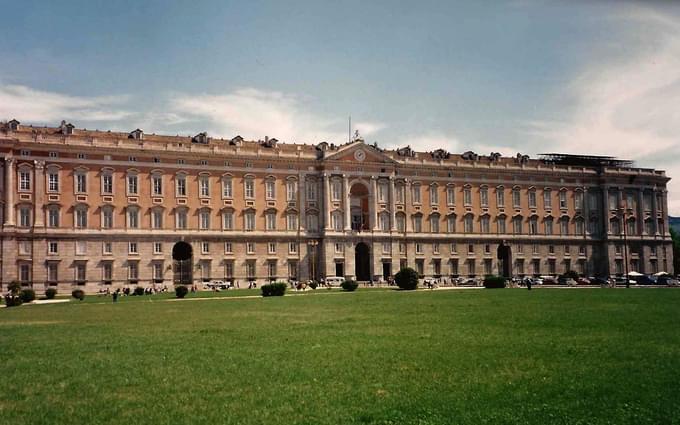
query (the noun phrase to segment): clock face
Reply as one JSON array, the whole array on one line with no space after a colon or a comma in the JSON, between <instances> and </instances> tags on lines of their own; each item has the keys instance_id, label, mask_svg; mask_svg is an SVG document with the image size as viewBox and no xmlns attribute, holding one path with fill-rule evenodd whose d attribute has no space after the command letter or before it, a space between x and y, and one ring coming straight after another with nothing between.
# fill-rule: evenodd
<instances>
[{"instance_id":1,"label":"clock face","mask_svg":"<svg viewBox=\"0 0 680 425\"><path fill-rule=\"evenodd\" d=\"M354 155L355 159L359 161L364 161L364 160L366 157L366 155L364 151L362 150L357 150Z\"/></svg>"}]
</instances>

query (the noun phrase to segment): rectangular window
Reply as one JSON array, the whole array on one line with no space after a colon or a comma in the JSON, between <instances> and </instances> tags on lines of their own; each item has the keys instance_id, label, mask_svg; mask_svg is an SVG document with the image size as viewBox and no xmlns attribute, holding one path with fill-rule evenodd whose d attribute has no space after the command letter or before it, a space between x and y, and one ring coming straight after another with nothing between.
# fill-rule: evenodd
<instances>
[{"instance_id":1,"label":"rectangular window","mask_svg":"<svg viewBox=\"0 0 680 425\"><path fill-rule=\"evenodd\" d=\"M245 230L247 231L251 231L255 230L255 213L251 212L249 212L244 215L244 222Z\"/></svg>"},{"instance_id":2,"label":"rectangular window","mask_svg":"<svg viewBox=\"0 0 680 425\"><path fill-rule=\"evenodd\" d=\"M404 203L405 190L405 186L401 184L396 186L396 203Z\"/></svg>"},{"instance_id":3,"label":"rectangular window","mask_svg":"<svg viewBox=\"0 0 680 425\"><path fill-rule=\"evenodd\" d=\"M467 187L465 187L464 190L464 205L468 206L471 205L472 205L472 193L471 188Z\"/></svg>"},{"instance_id":4,"label":"rectangular window","mask_svg":"<svg viewBox=\"0 0 680 425\"><path fill-rule=\"evenodd\" d=\"M103 174L102 177L102 193L108 195L113 194L113 176L110 174Z\"/></svg>"},{"instance_id":5,"label":"rectangular window","mask_svg":"<svg viewBox=\"0 0 680 425\"><path fill-rule=\"evenodd\" d=\"M87 189L86 174L82 173L79 173L75 175L76 181L76 193L86 193Z\"/></svg>"},{"instance_id":6,"label":"rectangular window","mask_svg":"<svg viewBox=\"0 0 680 425\"><path fill-rule=\"evenodd\" d=\"M31 225L31 208L29 207L21 207L19 210L19 226L22 227L30 227Z\"/></svg>"},{"instance_id":7,"label":"rectangular window","mask_svg":"<svg viewBox=\"0 0 680 425\"><path fill-rule=\"evenodd\" d=\"M199 183L200 189L199 194L200 192L200 197L209 197L210 195L210 191L209 178L204 176L200 178Z\"/></svg>"},{"instance_id":8,"label":"rectangular window","mask_svg":"<svg viewBox=\"0 0 680 425\"><path fill-rule=\"evenodd\" d=\"M233 278L233 261L225 261L224 265L225 273L225 278L229 279Z\"/></svg>"},{"instance_id":9,"label":"rectangular window","mask_svg":"<svg viewBox=\"0 0 680 425\"><path fill-rule=\"evenodd\" d=\"M47 281L51 284L56 284L58 281L58 262L51 261L47 263Z\"/></svg>"},{"instance_id":10,"label":"rectangular window","mask_svg":"<svg viewBox=\"0 0 680 425\"><path fill-rule=\"evenodd\" d=\"M77 228L86 228L87 226L87 215L88 211L84 208L80 208L75 210L76 219L76 223L75 223Z\"/></svg>"},{"instance_id":11,"label":"rectangular window","mask_svg":"<svg viewBox=\"0 0 680 425\"><path fill-rule=\"evenodd\" d=\"M59 226L59 209L56 207L50 207L48 210L48 226L52 228L60 227Z\"/></svg>"},{"instance_id":12,"label":"rectangular window","mask_svg":"<svg viewBox=\"0 0 680 425\"><path fill-rule=\"evenodd\" d=\"M423 254L423 248L421 243L417 243L416 242L415 247L416 254Z\"/></svg>"},{"instance_id":13,"label":"rectangular window","mask_svg":"<svg viewBox=\"0 0 680 425\"><path fill-rule=\"evenodd\" d=\"M163 194L163 189L162 176L160 175L153 175L152 177L153 195L158 196L162 196Z\"/></svg>"},{"instance_id":14,"label":"rectangular window","mask_svg":"<svg viewBox=\"0 0 680 425\"><path fill-rule=\"evenodd\" d=\"M562 190L559 193L559 197L560 209L566 209L567 207L567 195L566 191Z\"/></svg>"},{"instance_id":15,"label":"rectangular window","mask_svg":"<svg viewBox=\"0 0 680 425\"><path fill-rule=\"evenodd\" d=\"M24 284L28 283L31 279L30 269L30 265L29 264L22 263L19 267L19 280Z\"/></svg>"},{"instance_id":16,"label":"rectangular window","mask_svg":"<svg viewBox=\"0 0 680 425\"><path fill-rule=\"evenodd\" d=\"M58 244L59 243L55 241L51 241L49 242L48 243L48 254L53 255L55 255L59 253Z\"/></svg>"},{"instance_id":17,"label":"rectangular window","mask_svg":"<svg viewBox=\"0 0 680 425\"><path fill-rule=\"evenodd\" d=\"M498 217L497 220L498 233L503 234L504 234L507 232L506 225L506 221L505 217Z\"/></svg>"},{"instance_id":18,"label":"rectangular window","mask_svg":"<svg viewBox=\"0 0 680 425\"><path fill-rule=\"evenodd\" d=\"M275 261L268 261L267 265L268 277L271 279L275 279L277 275L277 262Z\"/></svg>"},{"instance_id":19,"label":"rectangular window","mask_svg":"<svg viewBox=\"0 0 680 425\"><path fill-rule=\"evenodd\" d=\"M454 215L449 215L447 218L447 232L450 233L455 233L456 231L456 216Z\"/></svg>"},{"instance_id":20,"label":"rectangular window","mask_svg":"<svg viewBox=\"0 0 680 425\"><path fill-rule=\"evenodd\" d=\"M186 229L187 227L187 212L183 210L176 212L176 227L179 229Z\"/></svg>"},{"instance_id":21,"label":"rectangular window","mask_svg":"<svg viewBox=\"0 0 680 425\"><path fill-rule=\"evenodd\" d=\"M181 175L176 177L176 195L179 196L187 196L186 183L186 177Z\"/></svg>"},{"instance_id":22,"label":"rectangular window","mask_svg":"<svg viewBox=\"0 0 680 425\"><path fill-rule=\"evenodd\" d=\"M59 192L59 176L58 172L53 171L48 173L48 191L51 192Z\"/></svg>"},{"instance_id":23,"label":"rectangular window","mask_svg":"<svg viewBox=\"0 0 680 425\"><path fill-rule=\"evenodd\" d=\"M132 209L128 209L128 227L134 229L139 227L139 210L135 208L130 208Z\"/></svg>"},{"instance_id":24,"label":"rectangular window","mask_svg":"<svg viewBox=\"0 0 680 425\"><path fill-rule=\"evenodd\" d=\"M512 193L513 197L513 206L516 208L520 208L521 206L521 193L519 188L515 188Z\"/></svg>"},{"instance_id":25,"label":"rectangular window","mask_svg":"<svg viewBox=\"0 0 680 425\"><path fill-rule=\"evenodd\" d=\"M583 192L578 192L574 193L574 208L577 210L581 210L583 207Z\"/></svg>"},{"instance_id":26,"label":"rectangular window","mask_svg":"<svg viewBox=\"0 0 680 425\"><path fill-rule=\"evenodd\" d=\"M488 189L486 188L481 188L480 191L480 205L483 207L488 207Z\"/></svg>"},{"instance_id":27,"label":"rectangular window","mask_svg":"<svg viewBox=\"0 0 680 425\"><path fill-rule=\"evenodd\" d=\"M128 253L131 254L138 254L138 246L137 242L129 242L129 248Z\"/></svg>"},{"instance_id":28,"label":"rectangular window","mask_svg":"<svg viewBox=\"0 0 680 425\"><path fill-rule=\"evenodd\" d=\"M418 233L422 232L422 216L418 215L417 215L413 217L414 232Z\"/></svg>"},{"instance_id":29,"label":"rectangular window","mask_svg":"<svg viewBox=\"0 0 680 425\"><path fill-rule=\"evenodd\" d=\"M429 187L430 204L431 204L435 205L439 203L438 194L438 186L434 185L433 185Z\"/></svg>"},{"instance_id":30,"label":"rectangular window","mask_svg":"<svg viewBox=\"0 0 680 425\"><path fill-rule=\"evenodd\" d=\"M157 261L153 263L152 275L155 283L161 283L163 280L163 263Z\"/></svg>"},{"instance_id":31,"label":"rectangular window","mask_svg":"<svg viewBox=\"0 0 680 425\"><path fill-rule=\"evenodd\" d=\"M504 202L505 198L504 193L504 188L502 187L500 187L496 189L497 206L500 207L504 207Z\"/></svg>"},{"instance_id":32,"label":"rectangular window","mask_svg":"<svg viewBox=\"0 0 680 425\"><path fill-rule=\"evenodd\" d=\"M152 227L155 229L161 229L163 226L163 211L158 209L152 211Z\"/></svg>"},{"instance_id":33,"label":"rectangular window","mask_svg":"<svg viewBox=\"0 0 680 425\"><path fill-rule=\"evenodd\" d=\"M295 181L288 181L286 185L287 191L287 201L289 202L293 202L297 200L297 182Z\"/></svg>"},{"instance_id":34,"label":"rectangular window","mask_svg":"<svg viewBox=\"0 0 680 425\"><path fill-rule=\"evenodd\" d=\"M102 250L103 254L108 255L112 254L112 243L110 242L104 242L102 248Z\"/></svg>"},{"instance_id":35,"label":"rectangular window","mask_svg":"<svg viewBox=\"0 0 680 425\"><path fill-rule=\"evenodd\" d=\"M86 282L86 263L80 261L76 263L75 276L76 283L79 285L84 285Z\"/></svg>"},{"instance_id":36,"label":"rectangular window","mask_svg":"<svg viewBox=\"0 0 680 425\"><path fill-rule=\"evenodd\" d=\"M275 199L276 192L275 187L275 181L271 180L267 180L265 183L265 187L266 199L272 200Z\"/></svg>"},{"instance_id":37,"label":"rectangular window","mask_svg":"<svg viewBox=\"0 0 680 425\"><path fill-rule=\"evenodd\" d=\"M455 187L453 186L448 186L447 189L447 204L450 205L454 205L455 203Z\"/></svg>"},{"instance_id":38,"label":"rectangular window","mask_svg":"<svg viewBox=\"0 0 680 425\"><path fill-rule=\"evenodd\" d=\"M25 171L23 170L19 172L19 190L22 191L30 191L31 189L31 175L30 171Z\"/></svg>"},{"instance_id":39,"label":"rectangular window","mask_svg":"<svg viewBox=\"0 0 680 425\"><path fill-rule=\"evenodd\" d=\"M420 185L413 185L412 188L412 202L418 204L422 203L421 202L421 189Z\"/></svg>"},{"instance_id":40,"label":"rectangular window","mask_svg":"<svg viewBox=\"0 0 680 425\"><path fill-rule=\"evenodd\" d=\"M536 193L534 190L530 190L528 194L528 198L529 208L536 208L537 203L536 202Z\"/></svg>"},{"instance_id":41,"label":"rectangular window","mask_svg":"<svg viewBox=\"0 0 680 425\"><path fill-rule=\"evenodd\" d=\"M387 202L388 194L387 196L388 190L388 188L386 184L382 183L381 182L378 186L378 202L383 203Z\"/></svg>"},{"instance_id":42,"label":"rectangular window","mask_svg":"<svg viewBox=\"0 0 680 425\"><path fill-rule=\"evenodd\" d=\"M316 201L316 194L317 190L316 183L315 181L308 181L310 182L306 182L307 198L308 201Z\"/></svg>"},{"instance_id":43,"label":"rectangular window","mask_svg":"<svg viewBox=\"0 0 680 425\"><path fill-rule=\"evenodd\" d=\"M338 201L340 200L342 195L342 191L341 182L337 180L333 180L331 183L331 190L332 200L334 201Z\"/></svg>"},{"instance_id":44,"label":"rectangular window","mask_svg":"<svg viewBox=\"0 0 680 425\"><path fill-rule=\"evenodd\" d=\"M201 253L204 254L209 254L210 250L210 246L209 242L202 242L201 245Z\"/></svg>"},{"instance_id":45,"label":"rectangular window","mask_svg":"<svg viewBox=\"0 0 680 425\"><path fill-rule=\"evenodd\" d=\"M252 242L247 242L246 245L246 253L249 254L254 254L255 252L255 244Z\"/></svg>"},{"instance_id":46,"label":"rectangular window","mask_svg":"<svg viewBox=\"0 0 680 425\"><path fill-rule=\"evenodd\" d=\"M298 250L298 246L297 242L289 242L289 253L292 254L297 254Z\"/></svg>"},{"instance_id":47,"label":"rectangular window","mask_svg":"<svg viewBox=\"0 0 680 425\"><path fill-rule=\"evenodd\" d=\"M127 178L127 182L128 194L133 195L139 194L138 193L138 179L137 175L129 175Z\"/></svg>"},{"instance_id":48,"label":"rectangular window","mask_svg":"<svg viewBox=\"0 0 680 425\"><path fill-rule=\"evenodd\" d=\"M433 243L432 248L433 255L434 254L440 254L440 247L439 243Z\"/></svg>"},{"instance_id":49,"label":"rectangular window","mask_svg":"<svg viewBox=\"0 0 680 425\"><path fill-rule=\"evenodd\" d=\"M230 254L233 253L233 246L231 242L225 242L225 252L226 254Z\"/></svg>"},{"instance_id":50,"label":"rectangular window","mask_svg":"<svg viewBox=\"0 0 680 425\"><path fill-rule=\"evenodd\" d=\"M298 226L298 216L295 214L288 214L287 217L287 230L297 230Z\"/></svg>"},{"instance_id":51,"label":"rectangular window","mask_svg":"<svg viewBox=\"0 0 680 425\"><path fill-rule=\"evenodd\" d=\"M389 254L391 251L391 243L389 242L383 242L382 245L382 252L385 254Z\"/></svg>"},{"instance_id":52,"label":"rectangular window","mask_svg":"<svg viewBox=\"0 0 680 425\"><path fill-rule=\"evenodd\" d=\"M160 242L154 242L153 247L153 253L156 254L161 254L162 252L162 243Z\"/></svg>"},{"instance_id":53,"label":"rectangular window","mask_svg":"<svg viewBox=\"0 0 680 425\"><path fill-rule=\"evenodd\" d=\"M269 242L268 245L268 254L275 254L276 252L276 243L274 242Z\"/></svg>"},{"instance_id":54,"label":"rectangular window","mask_svg":"<svg viewBox=\"0 0 680 425\"><path fill-rule=\"evenodd\" d=\"M249 199L253 199L255 196L255 185L254 180L250 179L246 179L244 184L245 192L245 197Z\"/></svg>"},{"instance_id":55,"label":"rectangular window","mask_svg":"<svg viewBox=\"0 0 680 425\"><path fill-rule=\"evenodd\" d=\"M223 179L223 197L226 198L232 198L232 192L233 194L232 187L232 181L230 178L227 178Z\"/></svg>"},{"instance_id":56,"label":"rectangular window","mask_svg":"<svg viewBox=\"0 0 680 425\"><path fill-rule=\"evenodd\" d=\"M210 229L210 211L206 210L202 210L200 213L199 217L200 221L200 229L205 230Z\"/></svg>"},{"instance_id":57,"label":"rectangular window","mask_svg":"<svg viewBox=\"0 0 680 425\"><path fill-rule=\"evenodd\" d=\"M138 279L138 263L135 261L130 261L132 262L128 262L128 277L130 281L135 281L135 283Z\"/></svg>"},{"instance_id":58,"label":"rectangular window","mask_svg":"<svg viewBox=\"0 0 680 425\"><path fill-rule=\"evenodd\" d=\"M223 213L223 225L225 230L233 230L234 227L233 212L229 211Z\"/></svg>"},{"instance_id":59,"label":"rectangular window","mask_svg":"<svg viewBox=\"0 0 680 425\"><path fill-rule=\"evenodd\" d=\"M549 190L544 190L543 194L544 208L546 209L550 209L552 208L552 204L551 191Z\"/></svg>"},{"instance_id":60,"label":"rectangular window","mask_svg":"<svg viewBox=\"0 0 680 425\"><path fill-rule=\"evenodd\" d=\"M480 217L480 227L481 233L490 233L490 217L487 215Z\"/></svg>"}]
</instances>

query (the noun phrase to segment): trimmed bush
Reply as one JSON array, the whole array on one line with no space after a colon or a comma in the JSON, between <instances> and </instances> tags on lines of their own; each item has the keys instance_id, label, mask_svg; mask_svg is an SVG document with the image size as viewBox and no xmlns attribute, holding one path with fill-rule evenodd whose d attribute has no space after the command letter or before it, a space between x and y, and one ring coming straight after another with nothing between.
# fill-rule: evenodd
<instances>
[{"instance_id":1,"label":"trimmed bush","mask_svg":"<svg viewBox=\"0 0 680 425\"><path fill-rule=\"evenodd\" d=\"M395 281L398 287L403 290L415 290L418 285L418 274L414 269L406 267L401 269L395 276Z\"/></svg>"},{"instance_id":2,"label":"trimmed bush","mask_svg":"<svg viewBox=\"0 0 680 425\"><path fill-rule=\"evenodd\" d=\"M80 289L76 289L72 291L72 297L81 301L84 299L85 295L84 291Z\"/></svg>"},{"instance_id":3,"label":"trimmed bush","mask_svg":"<svg viewBox=\"0 0 680 425\"><path fill-rule=\"evenodd\" d=\"M356 281L352 280L345 280L341 285L341 286L344 291L354 291L358 288L358 284Z\"/></svg>"},{"instance_id":4,"label":"trimmed bush","mask_svg":"<svg viewBox=\"0 0 680 425\"><path fill-rule=\"evenodd\" d=\"M284 296L287 286L286 282L276 282L274 283L266 284L261 287L261 292L263 297L276 296Z\"/></svg>"},{"instance_id":5,"label":"trimmed bush","mask_svg":"<svg viewBox=\"0 0 680 425\"><path fill-rule=\"evenodd\" d=\"M314 290L317 289L318 285L318 283L314 280L312 280L311 282L310 280L309 287Z\"/></svg>"},{"instance_id":6,"label":"trimmed bush","mask_svg":"<svg viewBox=\"0 0 680 425\"><path fill-rule=\"evenodd\" d=\"M57 289L53 288L49 288L45 291L45 295L46 299L54 299L57 293Z\"/></svg>"},{"instance_id":7,"label":"trimmed bush","mask_svg":"<svg viewBox=\"0 0 680 425\"><path fill-rule=\"evenodd\" d=\"M506 280L504 277L492 275L486 275L483 283L485 288L489 289L496 288L505 288L506 286Z\"/></svg>"},{"instance_id":8,"label":"trimmed bush","mask_svg":"<svg viewBox=\"0 0 680 425\"><path fill-rule=\"evenodd\" d=\"M133 295L137 296L141 296L145 294L144 288L140 287L142 286L138 286L134 289L133 294Z\"/></svg>"},{"instance_id":9,"label":"trimmed bush","mask_svg":"<svg viewBox=\"0 0 680 425\"><path fill-rule=\"evenodd\" d=\"M177 298L184 298L187 294L189 290L188 289L185 285L179 285L175 287L175 294Z\"/></svg>"},{"instance_id":10,"label":"trimmed bush","mask_svg":"<svg viewBox=\"0 0 680 425\"><path fill-rule=\"evenodd\" d=\"M20 283L16 281L13 281L8 284L8 291L13 294L18 295L20 292L22 288L21 287L21 283Z\"/></svg>"},{"instance_id":11,"label":"trimmed bush","mask_svg":"<svg viewBox=\"0 0 680 425\"><path fill-rule=\"evenodd\" d=\"M25 289L21 291L21 299L23 303L29 303L35 300L36 298L35 291L32 289Z\"/></svg>"}]
</instances>

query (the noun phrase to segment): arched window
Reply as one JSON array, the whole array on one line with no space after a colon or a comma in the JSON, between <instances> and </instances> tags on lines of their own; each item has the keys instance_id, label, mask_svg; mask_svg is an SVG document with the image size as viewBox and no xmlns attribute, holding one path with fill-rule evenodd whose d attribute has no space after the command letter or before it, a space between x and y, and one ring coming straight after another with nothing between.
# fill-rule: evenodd
<instances>
[{"instance_id":1,"label":"arched window","mask_svg":"<svg viewBox=\"0 0 680 425\"><path fill-rule=\"evenodd\" d=\"M88 209L86 205L77 205L74 209L74 213L75 217L74 224L76 228L87 228L88 220Z\"/></svg>"},{"instance_id":2,"label":"arched window","mask_svg":"<svg viewBox=\"0 0 680 425\"><path fill-rule=\"evenodd\" d=\"M480 227L481 233L490 233L490 218L488 214L487 214L480 217Z\"/></svg>"},{"instance_id":3,"label":"arched window","mask_svg":"<svg viewBox=\"0 0 680 425\"><path fill-rule=\"evenodd\" d=\"M513 224L513 234L522 234L522 217L520 216L514 216L512 220Z\"/></svg>"},{"instance_id":4,"label":"arched window","mask_svg":"<svg viewBox=\"0 0 680 425\"><path fill-rule=\"evenodd\" d=\"M447 216L447 232L450 233L455 233L456 231L456 218L457 218L455 214L451 214Z\"/></svg>"},{"instance_id":5,"label":"arched window","mask_svg":"<svg viewBox=\"0 0 680 425\"><path fill-rule=\"evenodd\" d=\"M423 232L422 231L422 215L420 214L416 214L412 216L413 222L413 231L417 233Z\"/></svg>"},{"instance_id":6,"label":"arched window","mask_svg":"<svg viewBox=\"0 0 680 425\"><path fill-rule=\"evenodd\" d=\"M400 212L395 215L396 222L396 226L398 231L403 233L406 229L406 221L405 214L401 212Z\"/></svg>"},{"instance_id":7,"label":"arched window","mask_svg":"<svg viewBox=\"0 0 680 425\"><path fill-rule=\"evenodd\" d=\"M474 221L474 216L471 214L466 214L464 218L464 232L467 233L473 233L474 229L473 223Z\"/></svg>"},{"instance_id":8,"label":"arched window","mask_svg":"<svg viewBox=\"0 0 680 425\"><path fill-rule=\"evenodd\" d=\"M503 234L507 233L506 222L506 216L504 215L499 215L496 220L497 222L497 233L502 234Z\"/></svg>"},{"instance_id":9,"label":"arched window","mask_svg":"<svg viewBox=\"0 0 680 425\"><path fill-rule=\"evenodd\" d=\"M206 230L210 229L211 224L210 209L206 208L202 208L204 209L199 210L199 228L202 230Z\"/></svg>"},{"instance_id":10,"label":"arched window","mask_svg":"<svg viewBox=\"0 0 680 425\"><path fill-rule=\"evenodd\" d=\"M553 218L551 217L545 217L544 220L545 235L553 235Z\"/></svg>"},{"instance_id":11,"label":"arched window","mask_svg":"<svg viewBox=\"0 0 680 425\"><path fill-rule=\"evenodd\" d=\"M113 228L114 220L113 207L109 205L105 205L101 207L101 225L102 229L109 229Z\"/></svg>"},{"instance_id":12,"label":"arched window","mask_svg":"<svg viewBox=\"0 0 680 425\"><path fill-rule=\"evenodd\" d=\"M621 233L621 229L620 222L618 218L615 217L610 219L610 230L611 234L616 235L622 234Z\"/></svg>"},{"instance_id":13,"label":"arched window","mask_svg":"<svg viewBox=\"0 0 680 425\"><path fill-rule=\"evenodd\" d=\"M343 215L341 211L333 211L331 219L332 219L332 226L335 231L342 231L343 229Z\"/></svg>"},{"instance_id":14,"label":"arched window","mask_svg":"<svg viewBox=\"0 0 680 425\"><path fill-rule=\"evenodd\" d=\"M429 219L430 223L430 229L431 233L439 233L440 229L440 215L438 214L431 214Z\"/></svg>"},{"instance_id":15,"label":"arched window","mask_svg":"<svg viewBox=\"0 0 680 425\"><path fill-rule=\"evenodd\" d=\"M127 228L131 229L135 229L139 228L139 207L135 206L129 206L126 208L127 224Z\"/></svg>"},{"instance_id":16,"label":"arched window","mask_svg":"<svg viewBox=\"0 0 680 425\"><path fill-rule=\"evenodd\" d=\"M529 218L529 234L534 235L538 234L538 218L535 216L533 216Z\"/></svg>"},{"instance_id":17,"label":"arched window","mask_svg":"<svg viewBox=\"0 0 680 425\"><path fill-rule=\"evenodd\" d=\"M387 212L383 212L379 214L379 226L380 230L384 232L388 232L389 230L389 215Z\"/></svg>"}]
</instances>

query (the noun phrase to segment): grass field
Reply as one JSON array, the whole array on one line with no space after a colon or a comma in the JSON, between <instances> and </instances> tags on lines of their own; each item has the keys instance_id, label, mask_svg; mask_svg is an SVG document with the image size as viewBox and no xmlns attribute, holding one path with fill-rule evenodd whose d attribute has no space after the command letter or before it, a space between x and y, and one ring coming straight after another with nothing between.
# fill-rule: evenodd
<instances>
[{"instance_id":1,"label":"grass field","mask_svg":"<svg viewBox=\"0 0 680 425\"><path fill-rule=\"evenodd\" d=\"M668 289L491 290L403 291L359 289L355 294L321 290L299 296L265 299L226 299L169 301L160 296L127 298L115 304L91 296L84 302L0 309L0 358L3 364L0 386L0 424L365 424L647 424L680 423L680 290ZM227 295L253 294L234 291Z\"/></svg>"}]
</instances>

